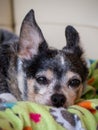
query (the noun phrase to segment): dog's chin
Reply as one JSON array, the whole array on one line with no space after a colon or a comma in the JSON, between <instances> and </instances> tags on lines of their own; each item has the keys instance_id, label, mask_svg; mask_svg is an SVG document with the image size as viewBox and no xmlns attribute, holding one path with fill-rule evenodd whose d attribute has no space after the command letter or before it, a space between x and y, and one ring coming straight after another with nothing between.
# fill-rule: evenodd
<instances>
[{"instance_id":1,"label":"dog's chin","mask_svg":"<svg viewBox=\"0 0 98 130\"><path fill-rule=\"evenodd\" d=\"M58 108L64 107L62 108L66 108L70 107L65 104L61 106L56 106L51 103L45 103L47 104L43 104L45 105Z\"/></svg>"},{"instance_id":2,"label":"dog's chin","mask_svg":"<svg viewBox=\"0 0 98 130\"><path fill-rule=\"evenodd\" d=\"M72 105L65 104L61 106L57 106L53 105L54 104L50 101L46 101L48 102L36 102L36 103L48 106L52 107L61 108L59 107L67 108Z\"/></svg>"},{"instance_id":3,"label":"dog's chin","mask_svg":"<svg viewBox=\"0 0 98 130\"><path fill-rule=\"evenodd\" d=\"M54 104L50 101L44 104L45 105L54 107L61 108L59 107L68 108L70 106L74 105L76 103L72 102L70 103L69 101L67 104L67 101L64 105L58 106L52 105Z\"/></svg>"}]
</instances>

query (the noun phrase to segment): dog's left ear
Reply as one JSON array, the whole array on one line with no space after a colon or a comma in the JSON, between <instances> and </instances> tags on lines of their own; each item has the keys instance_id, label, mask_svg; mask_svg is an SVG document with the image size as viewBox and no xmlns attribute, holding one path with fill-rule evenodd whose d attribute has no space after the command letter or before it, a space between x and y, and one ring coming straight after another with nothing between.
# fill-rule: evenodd
<instances>
[{"instance_id":1,"label":"dog's left ear","mask_svg":"<svg viewBox=\"0 0 98 130\"><path fill-rule=\"evenodd\" d=\"M23 59L30 60L35 54L36 56L39 50L39 46L43 43L45 43L44 46L47 46L47 43L46 45L45 40L40 28L39 27L36 22L34 14L34 12L35 11L31 10L29 12L25 17L22 24L20 33L19 44L19 50L18 54L20 58L21 57Z\"/></svg>"},{"instance_id":2,"label":"dog's left ear","mask_svg":"<svg viewBox=\"0 0 98 130\"><path fill-rule=\"evenodd\" d=\"M80 57L83 53L83 51L81 47L80 46L80 40L79 35L75 28L69 25L69 26L66 27L65 31L65 35L67 44L66 47L65 47L62 49L69 53L73 53L79 56Z\"/></svg>"}]
</instances>

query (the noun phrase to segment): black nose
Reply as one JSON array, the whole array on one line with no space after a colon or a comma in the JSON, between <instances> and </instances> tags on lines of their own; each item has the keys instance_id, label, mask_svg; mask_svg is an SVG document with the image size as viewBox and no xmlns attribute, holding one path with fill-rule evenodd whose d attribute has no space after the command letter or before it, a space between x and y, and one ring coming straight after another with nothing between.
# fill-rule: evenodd
<instances>
[{"instance_id":1,"label":"black nose","mask_svg":"<svg viewBox=\"0 0 98 130\"><path fill-rule=\"evenodd\" d=\"M51 97L51 99L53 106L58 107L59 107L63 106L66 100L65 96L62 94L53 94Z\"/></svg>"}]
</instances>

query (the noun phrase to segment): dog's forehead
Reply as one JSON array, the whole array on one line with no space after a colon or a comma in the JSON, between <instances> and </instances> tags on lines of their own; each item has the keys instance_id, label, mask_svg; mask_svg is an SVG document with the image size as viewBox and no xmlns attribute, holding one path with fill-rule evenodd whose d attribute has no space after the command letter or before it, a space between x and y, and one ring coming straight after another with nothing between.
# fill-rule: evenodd
<instances>
[{"instance_id":1,"label":"dog's forehead","mask_svg":"<svg viewBox=\"0 0 98 130\"><path fill-rule=\"evenodd\" d=\"M70 66L70 61L66 56L64 52L60 50L57 50L57 52L54 56L50 57L48 57L46 58L44 63L45 67L52 69L56 71L63 71L67 70Z\"/></svg>"},{"instance_id":2,"label":"dog's forehead","mask_svg":"<svg viewBox=\"0 0 98 130\"><path fill-rule=\"evenodd\" d=\"M60 68L64 71L67 71L71 66L72 65L70 61L70 59L68 59L68 58L65 53L64 53L61 51L58 52L58 53L54 58L55 63L59 70Z\"/></svg>"},{"instance_id":3,"label":"dog's forehead","mask_svg":"<svg viewBox=\"0 0 98 130\"><path fill-rule=\"evenodd\" d=\"M65 54L61 51L58 51L57 55L53 58L63 66L64 64L65 66L65 60L66 62L65 58Z\"/></svg>"}]
</instances>

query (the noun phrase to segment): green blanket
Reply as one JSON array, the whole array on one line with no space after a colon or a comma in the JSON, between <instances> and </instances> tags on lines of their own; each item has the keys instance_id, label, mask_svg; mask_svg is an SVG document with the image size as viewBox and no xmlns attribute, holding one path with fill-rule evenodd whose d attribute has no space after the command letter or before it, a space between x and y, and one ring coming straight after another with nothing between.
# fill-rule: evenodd
<instances>
[{"instance_id":1,"label":"green blanket","mask_svg":"<svg viewBox=\"0 0 98 130\"><path fill-rule=\"evenodd\" d=\"M90 66L89 70L88 79L87 85L85 89L82 97L83 99L87 99L98 98L98 61L94 61L96 62L93 62Z\"/></svg>"},{"instance_id":2,"label":"green blanket","mask_svg":"<svg viewBox=\"0 0 98 130\"><path fill-rule=\"evenodd\" d=\"M8 103L4 103L0 104L0 130L98 130L98 98L97 100L98 94L98 63L96 60L91 66L89 70L88 83L88 85L85 90L80 101L75 105L69 107L68 109L51 107L30 102L26 102ZM90 98L94 98L92 99L90 101Z\"/></svg>"},{"instance_id":3,"label":"green blanket","mask_svg":"<svg viewBox=\"0 0 98 130\"><path fill-rule=\"evenodd\" d=\"M98 99L94 99L92 100L84 101L80 103L77 105L70 106L67 110L63 108L59 108L49 107L43 105L39 105L34 103L28 102L21 102L13 103L1 104L0 107L1 111L0 112L0 130L97 130L98 128Z\"/></svg>"}]
</instances>

